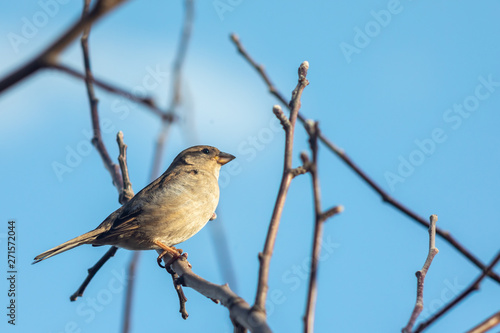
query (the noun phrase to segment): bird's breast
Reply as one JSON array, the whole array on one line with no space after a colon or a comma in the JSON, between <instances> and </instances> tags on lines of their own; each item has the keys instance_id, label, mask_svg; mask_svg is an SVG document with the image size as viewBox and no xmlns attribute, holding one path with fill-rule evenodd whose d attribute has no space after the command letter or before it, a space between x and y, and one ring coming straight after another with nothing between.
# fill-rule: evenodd
<instances>
[{"instance_id":1,"label":"bird's breast","mask_svg":"<svg viewBox=\"0 0 500 333\"><path fill-rule=\"evenodd\" d=\"M162 187L154 197L150 200L150 214L146 214L149 221L144 221L144 225L148 227L154 235L154 237L169 246L177 244L186 240L198 232L209 221L217 206L219 199L219 189L217 179L214 175L200 170L189 170L172 178L166 185Z\"/></svg>"}]
</instances>

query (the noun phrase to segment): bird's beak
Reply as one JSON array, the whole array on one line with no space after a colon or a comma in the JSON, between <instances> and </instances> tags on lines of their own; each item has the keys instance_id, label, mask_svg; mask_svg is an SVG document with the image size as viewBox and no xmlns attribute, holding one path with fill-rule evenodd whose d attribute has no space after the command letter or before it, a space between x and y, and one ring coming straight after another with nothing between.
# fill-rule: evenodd
<instances>
[{"instance_id":1,"label":"bird's beak","mask_svg":"<svg viewBox=\"0 0 500 333\"><path fill-rule=\"evenodd\" d=\"M220 152L218 156L216 158L217 163L223 165L235 159L235 156L232 155L227 153L221 152Z\"/></svg>"}]
</instances>

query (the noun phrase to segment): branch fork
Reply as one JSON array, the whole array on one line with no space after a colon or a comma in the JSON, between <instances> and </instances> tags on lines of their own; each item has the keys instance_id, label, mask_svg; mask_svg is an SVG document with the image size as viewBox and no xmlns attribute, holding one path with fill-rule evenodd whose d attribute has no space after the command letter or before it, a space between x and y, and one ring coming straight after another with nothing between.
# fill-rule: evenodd
<instances>
[{"instance_id":1,"label":"branch fork","mask_svg":"<svg viewBox=\"0 0 500 333\"><path fill-rule=\"evenodd\" d=\"M312 333L314 330L315 309L317 296L317 274L319 266L319 261L322 239L324 223L330 217L343 211L343 206L337 206L323 212L321 208L321 195L318 171L318 136L320 132L318 122L310 120L305 120L304 125L309 136L309 144L312 155L312 162L306 152L301 152L301 160L311 175L314 204L314 232L312 246L308 292L307 297L305 314L303 318L304 322L304 333Z\"/></svg>"},{"instance_id":2,"label":"branch fork","mask_svg":"<svg viewBox=\"0 0 500 333\"><path fill-rule=\"evenodd\" d=\"M364 180L367 185L380 195L381 199L419 224L429 229L430 224L423 218L398 201L389 196L387 192L364 172L342 149L338 147L324 135L320 133L317 138L332 152L336 155L351 169L361 178ZM291 110L293 109L292 105L288 103L281 93L276 88L265 71L264 66L257 63L250 55L243 46L239 37L235 34L231 34L230 38L240 55L254 68L265 83L270 93L277 98L280 102ZM487 266L470 251L461 244L449 233L437 228L436 233L445 240L472 263L482 271L486 270ZM500 284L500 276L492 271L488 271L487 275ZM297 117L302 123L306 123L306 118L298 112Z\"/></svg>"},{"instance_id":3,"label":"branch fork","mask_svg":"<svg viewBox=\"0 0 500 333\"><path fill-rule=\"evenodd\" d=\"M298 72L299 78L296 86L292 93L292 98L288 104L291 107L290 116L287 118L278 104L273 107L273 112L280 121L285 131L285 143L283 172L280 186L269 226L263 251L259 253L258 257L260 264L257 290L254 304L252 308L255 313L265 316L265 306L268 290L268 283L270 263L285 202L290 183L295 176L305 173L305 169L300 167L295 170L292 166L294 129L297 117L300 107L300 100L303 90L309 83L306 78L309 64L306 60L299 67ZM237 40L237 36L233 35L234 40ZM264 70L260 68L261 73Z\"/></svg>"},{"instance_id":4,"label":"branch fork","mask_svg":"<svg viewBox=\"0 0 500 333\"><path fill-rule=\"evenodd\" d=\"M423 299L424 281L429 268L435 256L439 251L435 246L436 224L438 219L437 215L430 215L429 240L429 248L428 255L423 266L421 270L417 271L415 274L417 278L417 297L415 306L407 325L407 326L402 329L402 333L411 333L414 325L418 317L423 309Z\"/></svg>"},{"instance_id":5,"label":"branch fork","mask_svg":"<svg viewBox=\"0 0 500 333\"><path fill-rule=\"evenodd\" d=\"M245 300L234 293L227 284L221 285L214 284L193 273L191 266L185 257L182 256L171 264L172 269L178 277L174 281L174 283L182 283L182 286L191 288L215 302L221 304L229 310L229 315L232 321L238 324L234 326L241 326L255 333L270 333L271 330L266 321L265 315L254 311ZM167 254L163 258L165 265L172 258ZM183 302L179 293L180 310L181 314L183 310ZM162 252L160 249L158 253Z\"/></svg>"}]
</instances>

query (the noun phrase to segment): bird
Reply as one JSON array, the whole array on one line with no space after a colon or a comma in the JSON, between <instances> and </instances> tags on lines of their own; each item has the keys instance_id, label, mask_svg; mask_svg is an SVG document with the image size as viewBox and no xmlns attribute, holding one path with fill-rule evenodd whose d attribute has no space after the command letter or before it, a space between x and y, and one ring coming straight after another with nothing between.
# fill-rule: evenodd
<instances>
[{"instance_id":1,"label":"bird","mask_svg":"<svg viewBox=\"0 0 500 333\"><path fill-rule=\"evenodd\" d=\"M130 200L112 213L95 229L44 252L34 258L34 264L71 249L84 244L90 244L94 246L111 245L131 250L163 250L157 258L157 262L162 268L161 260L168 253L172 256L166 267L181 256L182 251L173 246L185 241L193 236L203 228L207 222L215 217L215 210L219 201L219 189L218 180L221 166L235 159L233 155L225 153L214 147L205 145L200 145L188 148L179 153L165 172L159 177L139 192Z\"/></svg>"}]
</instances>

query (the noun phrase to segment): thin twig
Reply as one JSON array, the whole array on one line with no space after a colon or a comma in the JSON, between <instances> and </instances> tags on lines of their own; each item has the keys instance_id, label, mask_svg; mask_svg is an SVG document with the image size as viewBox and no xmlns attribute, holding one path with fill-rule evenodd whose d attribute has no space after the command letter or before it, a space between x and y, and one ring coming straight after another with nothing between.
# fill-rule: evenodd
<instances>
[{"instance_id":1,"label":"thin twig","mask_svg":"<svg viewBox=\"0 0 500 333\"><path fill-rule=\"evenodd\" d=\"M135 281L136 266L138 265L139 259L139 252L134 250L133 257L137 257L135 260L131 260L131 265L129 265L128 272L127 286L126 288L127 300L125 303L125 308L124 313L131 314L131 309L133 302L133 296L134 294L133 290L135 287L135 283L132 281ZM123 321L122 332L126 333L130 331L131 325L131 320L129 319Z\"/></svg>"},{"instance_id":2,"label":"thin twig","mask_svg":"<svg viewBox=\"0 0 500 333\"><path fill-rule=\"evenodd\" d=\"M142 97L127 91L117 86L94 77L93 80L94 85L108 92L125 98L129 100L142 105L155 114L161 118L165 118L165 121L173 122L175 119L172 115L167 113L157 106L155 100L150 97ZM70 67L62 64L56 63L52 63L48 65L48 68L55 69L67 74L75 78L85 80L85 75Z\"/></svg>"},{"instance_id":3,"label":"thin twig","mask_svg":"<svg viewBox=\"0 0 500 333\"><path fill-rule=\"evenodd\" d=\"M418 317L423 309L423 297L424 283L425 277L432 262L435 256L439 251L435 246L436 223L438 219L437 215L430 215L429 240L429 248L428 255L422 269L416 272L417 282L417 297L415 305L412 313L408 322L407 326L402 329L402 333L411 333L414 325Z\"/></svg>"},{"instance_id":4,"label":"thin twig","mask_svg":"<svg viewBox=\"0 0 500 333\"><path fill-rule=\"evenodd\" d=\"M133 192L129 178L128 174L128 170L126 158L126 146L123 140L123 133L120 131L117 135L117 141L119 148L120 154L118 158L120 162L122 178L126 188L128 188L127 190L123 189L120 193L120 201L123 205L127 201L133 196ZM88 275L84 281L77 290L70 298L71 301L75 301L77 298L82 296L86 288L99 269L103 266L105 262L115 255L118 248L114 246L112 246L95 265L88 270Z\"/></svg>"},{"instance_id":5,"label":"thin twig","mask_svg":"<svg viewBox=\"0 0 500 333\"><path fill-rule=\"evenodd\" d=\"M119 166L114 163L110 157L104 144L102 138L97 107L98 101L95 95L93 87L93 75L91 69L88 43L88 39L91 25L85 25L81 40L81 44L84 61L85 73L85 80L89 102L90 103L93 132L93 137L91 141L99 153L107 170L108 170L112 177L114 186L115 186L120 194L123 187L123 181L119 170ZM82 16L83 17L87 16L88 9L90 4L90 0L84 0L84 8Z\"/></svg>"},{"instance_id":6,"label":"thin twig","mask_svg":"<svg viewBox=\"0 0 500 333\"><path fill-rule=\"evenodd\" d=\"M317 122L309 123L308 121L306 128L309 135L309 143L312 154L312 162L308 161L307 154L301 154L303 164L306 165L311 175L314 201L314 207L315 219L311 258L309 281L305 315L304 316L304 333L312 333L314 329L315 308L317 296L317 278L318 266L321 248L324 222L330 217L343 211L343 206L334 207L326 212L322 212L321 205L321 195L319 178L318 173L318 136L320 132Z\"/></svg>"},{"instance_id":7,"label":"thin twig","mask_svg":"<svg viewBox=\"0 0 500 333\"><path fill-rule=\"evenodd\" d=\"M150 177L150 181L152 181L158 177L161 173L160 169L162 165L164 150L165 152L165 145L166 139L169 135L172 123L170 122L163 122L162 127L156 141L151 172Z\"/></svg>"},{"instance_id":8,"label":"thin twig","mask_svg":"<svg viewBox=\"0 0 500 333\"><path fill-rule=\"evenodd\" d=\"M172 264L172 267L179 277L176 281L186 287L191 288L210 299L218 302L228 309L231 320L235 321L253 333L270 333L271 330L267 323L264 313L254 311L245 300L233 292L227 284L223 285L218 285L210 282L193 273L191 266L185 257L182 256ZM162 258L166 265L171 258L168 254ZM157 252L161 254L161 250Z\"/></svg>"},{"instance_id":9,"label":"thin twig","mask_svg":"<svg viewBox=\"0 0 500 333\"><path fill-rule=\"evenodd\" d=\"M137 264L141 256L141 252L135 250L129 262L127 285L123 318L122 333L128 333L130 329L130 323L132 316L133 295L135 288L135 280ZM150 181L156 179L159 174L159 168L161 164L163 153L163 148L165 139L171 126L172 122L168 121L169 122L164 121L163 126L164 130L160 133L160 136L157 141L154 157L153 169L150 177ZM187 311L185 319L187 318Z\"/></svg>"},{"instance_id":10,"label":"thin twig","mask_svg":"<svg viewBox=\"0 0 500 333\"><path fill-rule=\"evenodd\" d=\"M377 184L346 155L344 151L338 147L321 133L318 137L321 142L330 150L335 154L357 174L375 191L381 196L382 200L403 213L421 225L429 229L429 223L422 217L415 213L398 201L393 198L387 193ZM265 82L270 93L276 97L281 103L290 109L284 97L276 88L265 71L263 66L256 63L256 62L243 47L237 35L232 34L231 39L237 48L238 51L243 57L259 74ZM483 271L486 269L486 265L477 258L467 249L462 245L448 232L437 228L436 232L441 238L445 240L463 255L478 268ZM500 276L491 271L487 275L500 284ZM306 123L306 118L299 113L298 118L302 123Z\"/></svg>"},{"instance_id":11,"label":"thin twig","mask_svg":"<svg viewBox=\"0 0 500 333\"><path fill-rule=\"evenodd\" d=\"M283 173L281 182L269 227L265 243L263 252L259 253L259 259L260 263L258 285L255 301L253 308L257 311L265 313L265 305L268 288L268 282L270 262L273 252L279 225L289 186L293 178L292 165L294 128L300 106L300 100L303 90L309 83L306 78L309 65L305 60L300 66L298 72L299 77L297 86L292 93L292 98L290 102L291 109L290 114L290 118L286 121L280 106L275 105L272 110L282 123L285 131L285 151Z\"/></svg>"},{"instance_id":12,"label":"thin twig","mask_svg":"<svg viewBox=\"0 0 500 333\"><path fill-rule=\"evenodd\" d=\"M276 97L284 105L288 107L288 103L281 93L279 92L271 81L266 72L263 65L259 65L248 53L244 48L240 41L239 37L234 33L230 35L231 39L236 46L238 51L250 64L259 74L266 84L270 93ZM303 117L299 115L299 119Z\"/></svg>"},{"instance_id":13,"label":"thin twig","mask_svg":"<svg viewBox=\"0 0 500 333\"><path fill-rule=\"evenodd\" d=\"M486 319L472 329L466 332L469 333L482 333L486 332L496 326L500 324L500 311L499 311Z\"/></svg>"},{"instance_id":14,"label":"thin twig","mask_svg":"<svg viewBox=\"0 0 500 333\"><path fill-rule=\"evenodd\" d=\"M228 238L224 224L224 220L220 216L216 216L217 220L209 225L210 236L216 249L216 254L218 269L223 274L221 274L224 281L225 281L230 285L234 292L238 293L239 291L238 282L235 274L236 274L233 263L233 258L230 256L233 252L228 242Z\"/></svg>"},{"instance_id":15,"label":"thin twig","mask_svg":"<svg viewBox=\"0 0 500 333\"><path fill-rule=\"evenodd\" d=\"M118 158L121 169L121 173L118 166L113 163L103 143L99 123L99 116L97 108L98 101L94 94L93 85L93 77L90 66L90 60L88 50L88 38L90 30L90 24L84 28L81 40L82 51L84 59L85 71L85 79L91 111L91 115L94 134L92 142L98 151L103 161L113 180L113 184L117 188L119 195L119 201L122 205L132 198L134 194L128 173L126 154L127 147L123 140L123 133L120 131L117 135L117 142L120 153ZM113 245L96 264L88 270L88 275L84 281L77 290L69 299L74 302L77 298L82 296L86 288L99 269L115 254L118 248ZM90 0L85 0L82 17L86 16L89 8Z\"/></svg>"},{"instance_id":16,"label":"thin twig","mask_svg":"<svg viewBox=\"0 0 500 333\"><path fill-rule=\"evenodd\" d=\"M179 276L175 271L171 270L169 272L168 268L167 270L171 275L174 287L177 293L179 301L179 312L180 312L183 319L187 319L189 315L188 313L185 305L187 301L187 299L182 288L182 286L180 282L179 284L180 278Z\"/></svg>"},{"instance_id":17,"label":"thin twig","mask_svg":"<svg viewBox=\"0 0 500 333\"><path fill-rule=\"evenodd\" d=\"M92 279L102 266L106 263L109 258L113 257L118 249L117 247L113 246L111 246L111 247L105 254L95 265L88 269L88 274L86 278L82 284L80 286L75 293L70 296L70 301L74 301L79 297L83 296L83 294L86 288Z\"/></svg>"},{"instance_id":18,"label":"thin twig","mask_svg":"<svg viewBox=\"0 0 500 333\"><path fill-rule=\"evenodd\" d=\"M130 180L128 171L128 167L126 162L127 154L126 156L127 145L123 141L123 133L120 131L117 136L117 139L120 151L120 154L118 158L123 177L123 189L120 195L120 203L124 204L133 198L134 194ZM132 257L138 257L131 261L134 264L129 266L128 276L127 283L127 294L129 297L125 303L125 308L124 312L129 314L129 319L124 321L123 326L122 332L129 332L131 325L131 309L133 302L133 290L135 286L135 274L139 259L139 252L135 251Z\"/></svg>"},{"instance_id":19,"label":"thin twig","mask_svg":"<svg viewBox=\"0 0 500 333\"><path fill-rule=\"evenodd\" d=\"M2 92L41 69L47 67L52 63L56 63L58 55L75 39L79 36L82 31L110 11L126 0L98 0L92 10L82 17L70 27L62 33L60 37L45 49L33 59L25 64L20 68L8 75L0 81L0 93Z\"/></svg>"},{"instance_id":20,"label":"thin twig","mask_svg":"<svg viewBox=\"0 0 500 333\"><path fill-rule=\"evenodd\" d=\"M322 213L322 219L326 220L327 219L333 216L342 212L343 210L343 206L336 206L327 210Z\"/></svg>"},{"instance_id":21,"label":"thin twig","mask_svg":"<svg viewBox=\"0 0 500 333\"><path fill-rule=\"evenodd\" d=\"M194 8L194 0L185 0L185 14L183 26L180 39L172 69L173 74L171 83L172 89L169 106L167 112L175 117L178 108L182 101L181 89L182 85L182 70L185 60L193 28ZM155 152L151 175L151 180L153 180L160 175L160 171L161 163L163 159L163 155L166 139L168 136L172 121L165 120L162 125L162 129L161 129L156 142Z\"/></svg>"},{"instance_id":22,"label":"thin twig","mask_svg":"<svg viewBox=\"0 0 500 333\"><path fill-rule=\"evenodd\" d=\"M120 162L121 171L123 183L125 186L120 193L120 203L124 204L133 197L134 193L131 187L128 171L126 156L126 149L127 147L123 140L123 133L120 131L117 135L117 143L119 147L120 154L118 158ZM77 290L70 298L71 301L75 301L77 298L82 296L86 288L99 269L103 266L105 262L115 255L118 248L114 246L112 246L95 265L88 270L88 275L84 281Z\"/></svg>"},{"instance_id":23,"label":"thin twig","mask_svg":"<svg viewBox=\"0 0 500 333\"><path fill-rule=\"evenodd\" d=\"M165 149L165 144L172 124L172 120L176 118L176 111L182 100L181 95L181 87L182 69L185 59L193 27L194 7L194 0L185 0L185 14L183 27L175 59L173 63L172 92L168 110L164 114L172 115L171 118L162 117L162 128L157 138L150 180L152 181L160 175L160 170L163 159L163 153ZM130 325L127 323L131 320L132 314L132 308L133 288L136 265L136 261L140 259L140 252L135 252L130 261L129 266L129 277L128 281L129 287L125 299L125 310L123 318L124 324L124 328L123 333L127 333ZM179 298L180 310L183 319L187 319L188 315L185 305L187 299L185 296L181 285L176 283L176 277L172 275L174 286Z\"/></svg>"},{"instance_id":24,"label":"thin twig","mask_svg":"<svg viewBox=\"0 0 500 333\"><path fill-rule=\"evenodd\" d=\"M415 333L422 332L426 328L459 303L473 292L479 290L480 285L482 281L500 260L500 250L495 257L487 267L471 285L467 288L455 298L451 301L439 311L427 320L419 324L419 325L415 331Z\"/></svg>"},{"instance_id":25,"label":"thin twig","mask_svg":"<svg viewBox=\"0 0 500 333\"><path fill-rule=\"evenodd\" d=\"M168 110L170 113L174 113L176 109L182 100L181 93L182 81L181 83L182 75L182 70L186 57L187 51L191 37L193 27L194 9L194 0L185 0L185 14L183 27L175 59L173 63L172 92L169 109Z\"/></svg>"},{"instance_id":26,"label":"thin twig","mask_svg":"<svg viewBox=\"0 0 500 333\"><path fill-rule=\"evenodd\" d=\"M124 138L122 130L117 133L117 141L119 148L120 153L118 159L120 166L122 177L122 182L123 186L119 196L119 203L124 204L133 198L134 194L135 195L133 190L129 175L127 163L127 146L124 142L123 138Z\"/></svg>"}]
</instances>

